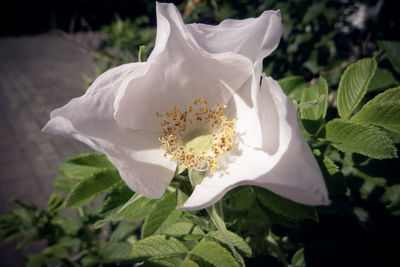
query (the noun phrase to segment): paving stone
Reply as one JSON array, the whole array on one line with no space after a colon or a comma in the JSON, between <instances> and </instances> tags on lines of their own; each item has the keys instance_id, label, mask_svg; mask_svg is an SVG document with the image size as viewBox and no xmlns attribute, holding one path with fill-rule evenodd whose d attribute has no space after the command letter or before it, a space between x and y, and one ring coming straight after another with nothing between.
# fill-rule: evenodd
<instances>
[{"instance_id":1,"label":"paving stone","mask_svg":"<svg viewBox=\"0 0 400 267\"><path fill-rule=\"evenodd\" d=\"M0 38L0 175L0 215L15 208L15 204L11 203L8 199L17 198L26 202L32 202L41 207L45 207L47 199L51 193L53 180L57 175L57 168L64 158L91 151L91 149L75 140L41 133L41 129L49 119L49 115L52 110L65 104L72 98L82 95L83 75L92 76L94 72L94 66L89 53L83 51L77 43L81 42L86 45L98 42L98 36L93 41L88 34L81 34L76 38L71 40L58 36L46 35L4 38ZM35 250L39 251L44 246L33 246L29 251L15 251L15 242L8 244L0 244L0 257L4 266L23 266L22 255Z\"/></svg>"}]
</instances>

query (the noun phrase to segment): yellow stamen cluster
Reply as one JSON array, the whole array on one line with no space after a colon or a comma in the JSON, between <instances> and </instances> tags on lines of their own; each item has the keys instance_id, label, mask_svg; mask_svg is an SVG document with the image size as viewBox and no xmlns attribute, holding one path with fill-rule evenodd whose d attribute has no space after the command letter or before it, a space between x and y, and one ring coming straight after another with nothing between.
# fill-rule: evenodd
<instances>
[{"instance_id":1,"label":"yellow stamen cluster","mask_svg":"<svg viewBox=\"0 0 400 267\"><path fill-rule=\"evenodd\" d=\"M227 152L232 150L234 140L235 130L234 132L235 119L228 121L228 117L224 115L224 110L228 107L222 103L218 103L215 108L208 108L209 102L199 97L186 111L180 111L176 106L170 111L163 114L157 112L156 114L161 120L162 133L158 140L161 142L161 150L165 151L164 157L176 162L185 169L205 170L209 168L211 173L214 172L218 163L218 158Z\"/></svg>"}]
</instances>

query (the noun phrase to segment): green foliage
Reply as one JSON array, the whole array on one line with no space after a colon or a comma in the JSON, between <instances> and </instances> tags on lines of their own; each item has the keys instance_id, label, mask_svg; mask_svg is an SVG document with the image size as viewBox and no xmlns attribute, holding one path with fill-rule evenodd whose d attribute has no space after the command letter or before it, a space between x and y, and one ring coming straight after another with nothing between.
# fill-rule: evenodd
<instances>
[{"instance_id":1,"label":"green foliage","mask_svg":"<svg viewBox=\"0 0 400 267\"><path fill-rule=\"evenodd\" d=\"M396 149L393 145L391 139L383 132L374 126L358 122L347 121L340 119L335 119L326 124L326 139L331 142L332 142L334 147L344 152L356 152L372 158L381 159L397 157L396 154Z\"/></svg>"},{"instance_id":2,"label":"green foliage","mask_svg":"<svg viewBox=\"0 0 400 267\"><path fill-rule=\"evenodd\" d=\"M389 88L393 86L398 85L398 82L392 72L387 69L382 68L378 67L368 87L367 92L371 92L378 91Z\"/></svg>"},{"instance_id":3,"label":"green foliage","mask_svg":"<svg viewBox=\"0 0 400 267\"><path fill-rule=\"evenodd\" d=\"M241 237L234 233L229 231L227 231L228 237L231 241L235 248L237 248L241 253L247 257L252 257L252 251L250 247ZM222 232L216 231L211 231L213 232L209 232L209 236L222 243L226 244L227 242L221 233Z\"/></svg>"},{"instance_id":4,"label":"green foliage","mask_svg":"<svg viewBox=\"0 0 400 267\"><path fill-rule=\"evenodd\" d=\"M86 204L94 198L108 192L121 183L121 179L117 171L105 171L97 173L83 180L76 184L72 190L69 196L66 201L66 208L76 208L82 206Z\"/></svg>"},{"instance_id":5,"label":"green foliage","mask_svg":"<svg viewBox=\"0 0 400 267\"><path fill-rule=\"evenodd\" d=\"M376 67L377 69L375 58L367 58L358 61L347 68L342 76L340 80L338 91L337 102L337 106L340 117L345 119L349 118L352 113L356 108L361 101L366 92L370 82L375 73Z\"/></svg>"},{"instance_id":6,"label":"green foliage","mask_svg":"<svg viewBox=\"0 0 400 267\"><path fill-rule=\"evenodd\" d=\"M353 116L352 120L360 122L369 123L378 126L380 126L394 132L400 133L400 87L396 87L388 90L378 95L372 100L362 107L362 109Z\"/></svg>"},{"instance_id":7,"label":"green foliage","mask_svg":"<svg viewBox=\"0 0 400 267\"><path fill-rule=\"evenodd\" d=\"M302 96L302 91L306 84L303 76L292 76L291 77L283 78L278 81L283 90L288 97L293 100L300 101L300 100Z\"/></svg>"},{"instance_id":8,"label":"green foliage","mask_svg":"<svg viewBox=\"0 0 400 267\"><path fill-rule=\"evenodd\" d=\"M397 73L400 73L400 42L396 41L378 41L378 44L380 48L386 51L386 55L389 60L391 63L395 71L397 71Z\"/></svg>"},{"instance_id":9,"label":"green foliage","mask_svg":"<svg viewBox=\"0 0 400 267\"><path fill-rule=\"evenodd\" d=\"M172 258L185 255L188 252L186 247L180 242L176 239L172 237L168 238L163 235L154 235L139 241L133 246L128 258L129 259L135 261L141 261L149 259L153 259Z\"/></svg>"},{"instance_id":10,"label":"green foliage","mask_svg":"<svg viewBox=\"0 0 400 267\"><path fill-rule=\"evenodd\" d=\"M279 196L267 190L261 188L255 187L254 189L256 193L257 199L259 200L263 207L271 211L275 215L296 223L300 220L309 219L313 220L318 221L318 216L315 207L299 204L288 199ZM278 220L280 218L275 218Z\"/></svg>"},{"instance_id":11,"label":"green foliage","mask_svg":"<svg viewBox=\"0 0 400 267\"><path fill-rule=\"evenodd\" d=\"M147 215L142 228L142 238L144 238L161 232L172 223L178 222L179 219L183 211L176 210L176 201L174 193L167 193L155 204L149 214Z\"/></svg>"},{"instance_id":12,"label":"green foliage","mask_svg":"<svg viewBox=\"0 0 400 267\"><path fill-rule=\"evenodd\" d=\"M204 241L199 243L195 246L191 252L193 256L197 257L206 262L215 266L228 266L226 267L240 266L226 249L219 245L215 242L211 241Z\"/></svg>"},{"instance_id":13,"label":"green foliage","mask_svg":"<svg viewBox=\"0 0 400 267\"><path fill-rule=\"evenodd\" d=\"M328 104L328 85L326 79L321 76L315 84L309 87L303 89L302 95L300 103L301 113L301 118L304 126L307 131L312 134L317 133L321 126L324 119L326 115Z\"/></svg>"},{"instance_id":14,"label":"green foliage","mask_svg":"<svg viewBox=\"0 0 400 267\"><path fill-rule=\"evenodd\" d=\"M116 168L110 163L105 155L98 153L90 153L86 154L79 155L73 158L68 159L63 163L59 166L59 172L69 178L76 179L84 179L94 175L101 172L111 170L116 170Z\"/></svg>"}]
</instances>

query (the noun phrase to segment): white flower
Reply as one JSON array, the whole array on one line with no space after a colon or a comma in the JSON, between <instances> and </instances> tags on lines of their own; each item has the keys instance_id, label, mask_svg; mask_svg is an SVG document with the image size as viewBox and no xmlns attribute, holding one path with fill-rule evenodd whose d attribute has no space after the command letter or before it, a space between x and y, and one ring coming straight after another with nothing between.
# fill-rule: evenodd
<instances>
[{"instance_id":1,"label":"white flower","mask_svg":"<svg viewBox=\"0 0 400 267\"><path fill-rule=\"evenodd\" d=\"M296 111L275 80L262 74L262 60L276 48L280 40L282 28L279 11L266 11L260 17L241 20L226 20L216 26L197 24L185 25L175 5L157 3L157 37L155 47L147 62L126 64L112 69L99 76L83 96L74 99L64 106L52 112L50 120L44 128L43 132L72 136L96 150L107 155L109 159L118 169L122 178L132 190L150 198L160 198L172 179L178 163L192 169L207 169L207 174L181 209L201 209L216 203L228 190L241 185L253 185L266 188L284 197L309 205L325 205L329 203L328 194L319 167L299 129Z\"/></svg>"}]
</instances>

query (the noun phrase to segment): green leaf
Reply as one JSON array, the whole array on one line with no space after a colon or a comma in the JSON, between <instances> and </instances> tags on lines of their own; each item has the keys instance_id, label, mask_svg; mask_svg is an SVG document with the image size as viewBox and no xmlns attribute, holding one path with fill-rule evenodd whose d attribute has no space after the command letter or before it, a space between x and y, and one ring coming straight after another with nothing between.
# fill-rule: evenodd
<instances>
[{"instance_id":1,"label":"green leaf","mask_svg":"<svg viewBox=\"0 0 400 267\"><path fill-rule=\"evenodd\" d=\"M42 252L43 253L50 258L63 259L68 259L69 257L68 251L64 248L59 245L52 245L54 246L49 246L45 248Z\"/></svg>"},{"instance_id":2,"label":"green leaf","mask_svg":"<svg viewBox=\"0 0 400 267\"><path fill-rule=\"evenodd\" d=\"M280 85L285 93L290 99L298 101L301 99L302 91L305 86L306 82L302 76L293 76L281 79L278 81Z\"/></svg>"},{"instance_id":3,"label":"green leaf","mask_svg":"<svg viewBox=\"0 0 400 267\"><path fill-rule=\"evenodd\" d=\"M262 205L266 207L275 213L291 220L296 220L312 219L318 222L318 216L315 207L305 205L297 203L288 199L282 197L272 192L262 188L254 187L255 192L258 200L260 201Z\"/></svg>"},{"instance_id":4,"label":"green leaf","mask_svg":"<svg viewBox=\"0 0 400 267\"><path fill-rule=\"evenodd\" d=\"M378 41L378 46L382 49L386 51L386 55L396 72L400 73L400 42L396 41Z\"/></svg>"},{"instance_id":5,"label":"green leaf","mask_svg":"<svg viewBox=\"0 0 400 267\"><path fill-rule=\"evenodd\" d=\"M301 100L299 107L303 106L308 103L316 103L308 107L303 107L301 110L301 118L304 126L307 131L312 134L316 133L320 129L322 121L325 118L328 105L328 86L327 82L324 77L320 76L317 82L313 85L305 89L304 87Z\"/></svg>"},{"instance_id":6,"label":"green leaf","mask_svg":"<svg viewBox=\"0 0 400 267\"><path fill-rule=\"evenodd\" d=\"M69 178L78 179L84 179L94 175L99 172L110 170L116 170L116 168L111 164L106 156L102 154L98 153L90 153L88 154L82 154L75 157L67 159L64 163L61 164L59 168L59 172L63 174Z\"/></svg>"},{"instance_id":7,"label":"green leaf","mask_svg":"<svg viewBox=\"0 0 400 267\"><path fill-rule=\"evenodd\" d=\"M313 151L317 158L320 167L322 172L325 179L326 185L327 185L329 194L332 195L344 194L346 190L347 186L346 181L342 173L337 165L330 159L319 151L319 150L316 149Z\"/></svg>"},{"instance_id":8,"label":"green leaf","mask_svg":"<svg viewBox=\"0 0 400 267\"><path fill-rule=\"evenodd\" d=\"M223 217L222 218L223 214L222 206L221 202L219 202L205 209L209 215L211 220L218 230L218 231L223 239L225 244L227 244L230 249L232 252L236 260L243 266L245 265L243 259L239 253L236 250L228 233Z\"/></svg>"},{"instance_id":9,"label":"green leaf","mask_svg":"<svg viewBox=\"0 0 400 267\"><path fill-rule=\"evenodd\" d=\"M122 182L122 181L117 171L107 170L108 171L99 172L85 179L80 181L72 190L66 201L66 208L76 208L84 205L96 197L101 195L111 190L116 186Z\"/></svg>"},{"instance_id":10,"label":"green leaf","mask_svg":"<svg viewBox=\"0 0 400 267\"><path fill-rule=\"evenodd\" d=\"M60 210L64 202L64 199L59 195L55 193L53 193L50 197L47 203L47 210L51 213L58 212L56 211Z\"/></svg>"},{"instance_id":11,"label":"green leaf","mask_svg":"<svg viewBox=\"0 0 400 267\"><path fill-rule=\"evenodd\" d=\"M72 189L77 181L66 178L55 178L53 181L53 185L55 190L60 192L64 192L69 193Z\"/></svg>"},{"instance_id":12,"label":"green leaf","mask_svg":"<svg viewBox=\"0 0 400 267\"><path fill-rule=\"evenodd\" d=\"M141 261L149 259L173 258L174 257L182 256L188 253L187 249L183 244L173 237L167 238L163 235L154 235L139 241L133 246L128 258L135 261Z\"/></svg>"},{"instance_id":13,"label":"green leaf","mask_svg":"<svg viewBox=\"0 0 400 267\"><path fill-rule=\"evenodd\" d=\"M120 223L117 228L113 230L110 236L109 241L111 242L115 242L120 241L124 239L128 236L132 234L134 230L136 230L139 226L134 224Z\"/></svg>"},{"instance_id":14,"label":"green leaf","mask_svg":"<svg viewBox=\"0 0 400 267\"><path fill-rule=\"evenodd\" d=\"M326 80L324 77L320 76L317 82L313 85L309 87L304 88L302 93L301 104L308 102L319 100L322 97L323 101L314 106L309 107L302 110L301 117L303 119L313 120L317 120L325 118L327 109L328 91L328 85Z\"/></svg>"},{"instance_id":15,"label":"green leaf","mask_svg":"<svg viewBox=\"0 0 400 267\"><path fill-rule=\"evenodd\" d=\"M150 260L152 261L147 261L142 264L140 264L140 267L175 267L177 266L168 261L164 260Z\"/></svg>"},{"instance_id":16,"label":"green leaf","mask_svg":"<svg viewBox=\"0 0 400 267\"><path fill-rule=\"evenodd\" d=\"M374 58L367 58L358 61L346 68L340 80L338 89L337 102L337 106L340 117L345 119L349 118L354 110L358 105L365 94L377 67L376 62Z\"/></svg>"},{"instance_id":17,"label":"green leaf","mask_svg":"<svg viewBox=\"0 0 400 267\"><path fill-rule=\"evenodd\" d=\"M175 195L174 193L166 193L161 199L157 201L150 212L146 217L145 221L142 228L142 238L145 238L154 234L162 232L163 230L171 224L177 222L183 211L176 210L176 204L177 206Z\"/></svg>"},{"instance_id":18,"label":"green leaf","mask_svg":"<svg viewBox=\"0 0 400 267\"><path fill-rule=\"evenodd\" d=\"M291 265L294 267L306 267L305 261L304 258L304 248L302 248L296 252L292 258Z\"/></svg>"},{"instance_id":19,"label":"green leaf","mask_svg":"<svg viewBox=\"0 0 400 267\"><path fill-rule=\"evenodd\" d=\"M95 228L99 228L111 221L115 222L129 217L129 219L134 220L139 220L144 218L151 209L151 207L156 200L146 198L139 194L134 194L128 201L122 205L118 207L107 213L107 216L103 219L95 223L94 226Z\"/></svg>"},{"instance_id":20,"label":"green leaf","mask_svg":"<svg viewBox=\"0 0 400 267\"><path fill-rule=\"evenodd\" d=\"M363 106L363 108L352 117L352 120L360 122L368 123L383 127L391 131L399 133L400 131L400 87L396 87L388 90L378 95L373 99Z\"/></svg>"},{"instance_id":21,"label":"green leaf","mask_svg":"<svg viewBox=\"0 0 400 267\"><path fill-rule=\"evenodd\" d=\"M167 234L165 235L177 237L186 235L191 233L194 227L194 224L189 222L178 222L168 226L160 232L163 234Z\"/></svg>"},{"instance_id":22,"label":"green leaf","mask_svg":"<svg viewBox=\"0 0 400 267\"><path fill-rule=\"evenodd\" d=\"M129 256L132 250L132 245L128 243L124 242L109 242L104 248L99 251L99 253L102 258L104 262L117 262L126 260Z\"/></svg>"},{"instance_id":23,"label":"green leaf","mask_svg":"<svg viewBox=\"0 0 400 267\"><path fill-rule=\"evenodd\" d=\"M378 67L368 87L368 92L372 92L377 91L391 87L397 85L398 83L392 72L386 69Z\"/></svg>"},{"instance_id":24,"label":"green leaf","mask_svg":"<svg viewBox=\"0 0 400 267\"><path fill-rule=\"evenodd\" d=\"M28 254L27 257L28 260L26 264L26 267L39 267L37 266L44 267L49 267L51 266L46 256L47 255L40 253L42 254Z\"/></svg>"},{"instance_id":25,"label":"green leaf","mask_svg":"<svg viewBox=\"0 0 400 267\"><path fill-rule=\"evenodd\" d=\"M103 205L100 210L99 212L102 214L106 214L115 209L120 207L126 203L133 196L134 192L124 183L121 184L121 185L117 187L109 194L108 195L104 201Z\"/></svg>"},{"instance_id":26,"label":"green leaf","mask_svg":"<svg viewBox=\"0 0 400 267\"><path fill-rule=\"evenodd\" d=\"M357 113L356 113L352 119L354 121L368 123L383 127L391 131L399 133L400 131L400 102L398 103L382 103L376 104L366 105Z\"/></svg>"},{"instance_id":27,"label":"green leaf","mask_svg":"<svg viewBox=\"0 0 400 267\"><path fill-rule=\"evenodd\" d=\"M326 139L331 142L335 148L344 152L356 152L372 158L378 159L393 158L397 157L396 150L392 143L390 138L379 129L373 126L364 123L335 119L326 124Z\"/></svg>"},{"instance_id":28,"label":"green leaf","mask_svg":"<svg viewBox=\"0 0 400 267\"><path fill-rule=\"evenodd\" d=\"M243 239L243 238L233 232L227 231L228 236L230 240L234 247L235 247L247 257L252 257L252 251L249 245ZM220 232L216 231L211 231L213 232L209 232L209 236L210 236L218 241L228 245L226 241Z\"/></svg>"},{"instance_id":29,"label":"green leaf","mask_svg":"<svg viewBox=\"0 0 400 267\"><path fill-rule=\"evenodd\" d=\"M200 265L199 265L195 262L189 259L184 260L181 264L180 267L200 267Z\"/></svg>"},{"instance_id":30,"label":"green leaf","mask_svg":"<svg viewBox=\"0 0 400 267\"><path fill-rule=\"evenodd\" d=\"M199 243L192 249L191 254L200 258L206 262L214 266L223 267L233 267L235 266L240 267L239 263L235 261L235 260L229 252L229 251L215 242L211 241L204 241Z\"/></svg>"}]
</instances>

